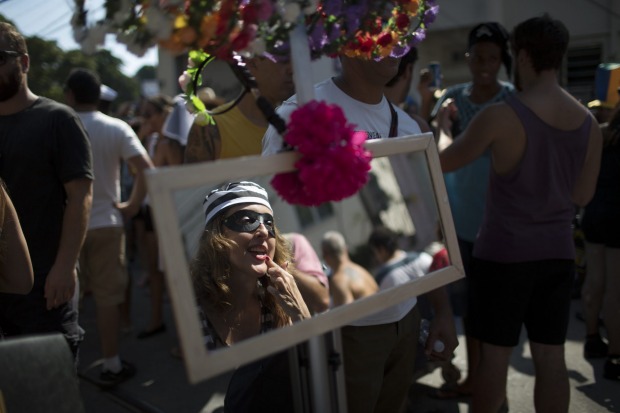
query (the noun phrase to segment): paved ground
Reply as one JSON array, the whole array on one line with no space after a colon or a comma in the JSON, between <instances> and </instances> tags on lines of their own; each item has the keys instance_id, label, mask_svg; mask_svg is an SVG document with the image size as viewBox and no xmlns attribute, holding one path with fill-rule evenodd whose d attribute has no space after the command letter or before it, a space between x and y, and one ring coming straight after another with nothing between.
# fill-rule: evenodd
<instances>
[{"instance_id":1,"label":"paved ground","mask_svg":"<svg viewBox=\"0 0 620 413\"><path fill-rule=\"evenodd\" d=\"M81 315L81 325L88 331L80 353L81 391L87 413L118 413L135 412L158 413L219 413L226 387L228 373L193 386L188 384L182 362L171 355L170 350L176 343L170 303L166 303L167 331L157 336L143 340L136 340L135 335L146 323L148 312L148 293L146 289L136 286L133 290L133 308L134 332L122 338L122 356L137 365L137 375L113 391L103 391L88 380L99 374L99 350L92 298L85 299ZM583 323L575 318L575 314L579 309L579 302L574 300L567 346L567 356L571 388L571 413L620 412L620 382L611 382L602 378L603 360L585 361L582 356ZM513 354L509 376L509 400L511 413L532 412L533 369L526 341L522 340L521 345ZM411 389L409 412L424 413L460 413L469 411L468 400L437 400L427 395L443 382L438 368L417 380ZM462 369L466 368L464 347L457 348L455 363Z\"/></svg>"}]
</instances>

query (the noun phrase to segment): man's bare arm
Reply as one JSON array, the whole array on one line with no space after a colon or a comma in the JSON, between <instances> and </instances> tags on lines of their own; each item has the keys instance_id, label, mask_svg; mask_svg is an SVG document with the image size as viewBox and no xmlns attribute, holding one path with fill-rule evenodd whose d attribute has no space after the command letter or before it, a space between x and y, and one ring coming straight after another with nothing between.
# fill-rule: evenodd
<instances>
[{"instance_id":1,"label":"man's bare arm","mask_svg":"<svg viewBox=\"0 0 620 413\"><path fill-rule=\"evenodd\" d=\"M596 188L596 184L599 172L600 166L602 147L602 135L601 130L597 122L593 119L591 128L586 156L582 170L573 189L572 198L574 203L579 206L586 206L592 198Z\"/></svg>"},{"instance_id":2,"label":"man's bare arm","mask_svg":"<svg viewBox=\"0 0 620 413\"><path fill-rule=\"evenodd\" d=\"M47 276L45 284L45 296L48 309L57 307L69 301L73 296L76 286L77 278L76 267L80 251L86 234L92 202L92 179L80 178L65 183L64 187L67 194L67 200L63 219L60 243L55 261Z\"/></svg>"},{"instance_id":3,"label":"man's bare arm","mask_svg":"<svg viewBox=\"0 0 620 413\"><path fill-rule=\"evenodd\" d=\"M194 123L189 132L187 145L185 151L185 163L192 163L216 160L219 158L221 149L221 139L217 125L210 125L202 126Z\"/></svg>"}]
</instances>

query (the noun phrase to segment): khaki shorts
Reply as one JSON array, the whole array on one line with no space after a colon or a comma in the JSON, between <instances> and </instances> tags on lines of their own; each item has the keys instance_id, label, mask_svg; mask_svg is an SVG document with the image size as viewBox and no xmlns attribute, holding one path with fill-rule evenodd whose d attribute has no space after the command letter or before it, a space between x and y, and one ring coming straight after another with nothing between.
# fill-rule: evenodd
<instances>
[{"instance_id":1,"label":"khaki shorts","mask_svg":"<svg viewBox=\"0 0 620 413\"><path fill-rule=\"evenodd\" d=\"M88 230L79 258L80 268L80 279L84 287L91 291L98 305L109 306L121 304L125 301L125 291L128 284L128 275L125 264L125 238L124 227L107 227Z\"/></svg>"}]
</instances>

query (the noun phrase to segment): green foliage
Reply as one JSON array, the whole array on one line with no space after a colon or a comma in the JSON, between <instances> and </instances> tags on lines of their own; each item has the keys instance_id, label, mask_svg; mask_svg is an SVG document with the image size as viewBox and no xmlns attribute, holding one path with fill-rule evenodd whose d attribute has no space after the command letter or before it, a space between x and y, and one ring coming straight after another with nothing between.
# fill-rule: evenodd
<instances>
[{"instance_id":1,"label":"green foliage","mask_svg":"<svg viewBox=\"0 0 620 413\"><path fill-rule=\"evenodd\" d=\"M90 56L83 53L79 50L64 51L57 45L56 41L46 40L36 36L26 38L30 59L30 66L28 74L28 81L29 87L35 94L47 97L61 102L65 102L63 89L65 80L73 68L81 67L93 70L99 74L102 82L118 92L118 96L112 107L126 101L136 101L140 95L140 82L143 80L156 78L156 69L152 66L146 66L140 69L133 78L122 73L121 69L123 62L106 50L100 50ZM12 22L0 14L0 21Z\"/></svg>"},{"instance_id":2,"label":"green foliage","mask_svg":"<svg viewBox=\"0 0 620 413\"><path fill-rule=\"evenodd\" d=\"M58 101L65 102L63 89L65 81L72 69L80 67L89 69L98 73L102 82L118 92L119 96L115 102L133 101L139 98L139 79L125 76L120 69L123 62L106 50L101 50L90 56L85 54L78 50L64 51L57 46L56 42L42 39L38 37L29 37L27 41L31 63L28 79L30 89L36 94L48 97Z\"/></svg>"}]
</instances>

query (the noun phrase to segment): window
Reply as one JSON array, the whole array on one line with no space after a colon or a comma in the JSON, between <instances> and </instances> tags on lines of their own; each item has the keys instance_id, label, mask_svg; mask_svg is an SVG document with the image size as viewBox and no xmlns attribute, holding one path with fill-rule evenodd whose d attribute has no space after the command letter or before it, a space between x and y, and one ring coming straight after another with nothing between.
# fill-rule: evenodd
<instances>
[{"instance_id":1,"label":"window","mask_svg":"<svg viewBox=\"0 0 620 413\"><path fill-rule=\"evenodd\" d=\"M585 104L595 98L595 75L597 66L602 60L602 45L593 45L589 46L571 47L567 52L566 77L566 90L576 98Z\"/></svg>"},{"instance_id":2,"label":"window","mask_svg":"<svg viewBox=\"0 0 620 413\"><path fill-rule=\"evenodd\" d=\"M326 218L334 215L333 207L331 203L327 202L317 207L307 207L295 205L295 209L302 229L313 225L321 221Z\"/></svg>"}]
</instances>

